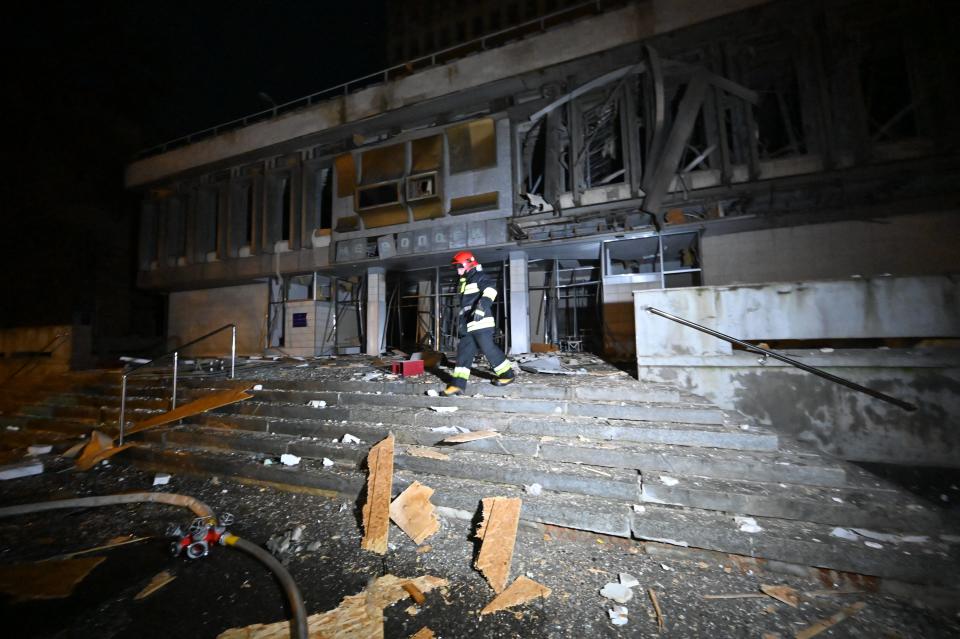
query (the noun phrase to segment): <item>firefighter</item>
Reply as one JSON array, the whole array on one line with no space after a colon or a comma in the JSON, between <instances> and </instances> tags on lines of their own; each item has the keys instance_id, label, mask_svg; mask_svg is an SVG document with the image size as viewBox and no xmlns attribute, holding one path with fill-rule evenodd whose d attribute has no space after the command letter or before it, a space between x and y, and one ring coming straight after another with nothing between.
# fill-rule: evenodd
<instances>
[{"instance_id":1,"label":"firefighter","mask_svg":"<svg viewBox=\"0 0 960 639\"><path fill-rule=\"evenodd\" d=\"M483 353L496 374L495 385L504 386L514 381L514 371L511 363L493 340L495 321L492 311L493 304L498 294L494 281L482 271L482 266L470 251L460 251L452 258L451 265L455 267L459 276L460 309L459 316L460 338L452 383L442 392L444 396L462 395L467 385L471 372L471 366L478 349Z\"/></svg>"}]
</instances>

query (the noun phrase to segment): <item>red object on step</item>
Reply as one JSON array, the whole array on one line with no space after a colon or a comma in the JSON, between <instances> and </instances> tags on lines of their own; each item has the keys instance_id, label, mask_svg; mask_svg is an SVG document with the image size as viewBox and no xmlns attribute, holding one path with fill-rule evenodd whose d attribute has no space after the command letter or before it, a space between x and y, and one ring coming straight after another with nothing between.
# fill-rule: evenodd
<instances>
[{"instance_id":1,"label":"red object on step","mask_svg":"<svg viewBox=\"0 0 960 639\"><path fill-rule=\"evenodd\" d=\"M424 364L423 360L406 360L408 361L394 362L391 363L391 372L405 377L412 376L416 376L424 373Z\"/></svg>"}]
</instances>

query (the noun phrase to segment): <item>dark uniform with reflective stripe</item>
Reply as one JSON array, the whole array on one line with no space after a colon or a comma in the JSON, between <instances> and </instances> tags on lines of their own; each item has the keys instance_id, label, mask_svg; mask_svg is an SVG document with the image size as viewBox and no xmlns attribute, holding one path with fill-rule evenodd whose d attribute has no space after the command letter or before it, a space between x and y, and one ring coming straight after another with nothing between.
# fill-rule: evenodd
<instances>
[{"instance_id":1,"label":"dark uniform with reflective stripe","mask_svg":"<svg viewBox=\"0 0 960 639\"><path fill-rule=\"evenodd\" d=\"M461 389L465 389L470 376L470 369L477 351L481 351L490 364L498 378L505 381L513 378L513 366L493 339L495 322L492 312L493 303L498 294L494 280L482 271L482 266L478 265L459 279L460 307L460 316L459 320L460 338L457 354L456 367L453 374L453 385Z\"/></svg>"}]
</instances>

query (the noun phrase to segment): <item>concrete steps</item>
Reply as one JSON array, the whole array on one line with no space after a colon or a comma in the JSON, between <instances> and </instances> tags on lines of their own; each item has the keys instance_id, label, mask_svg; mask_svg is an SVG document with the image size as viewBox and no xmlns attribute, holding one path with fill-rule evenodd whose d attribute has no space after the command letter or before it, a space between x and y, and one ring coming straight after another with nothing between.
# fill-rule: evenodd
<instances>
[{"instance_id":1,"label":"concrete steps","mask_svg":"<svg viewBox=\"0 0 960 639\"><path fill-rule=\"evenodd\" d=\"M523 501L521 520L530 523L544 523L611 535L692 547L904 581L955 587L960 560L956 545L934 537L923 544L904 542L869 542L868 536L851 539L836 536L831 525L759 516L746 523L734 514L663 505L645 504L638 507L619 500L547 490L535 497L516 486L398 468L394 476L393 493L398 494L415 479L434 488L433 503L465 518L475 517L481 498L492 496L520 497ZM315 460L304 460L296 467L265 466L246 455L219 451L169 450L146 445L131 449L127 457L144 466L167 471L226 476L255 481L294 486L339 494L355 500L364 486L365 474L347 466L323 467ZM742 529L746 524L754 524L753 533Z\"/></svg>"},{"instance_id":2,"label":"concrete steps","mask_svg":"<svg viewBox=\"0 0 960 639\"><path fill-rule=\"evenodd\" d=\"M953 576L923 575L933 565L956 566L955 550L936 538L942 527L938 512L852 467L802 447L776 433L667 387L643 385L622 376L551 379L527 376L507 388L471 383L472 396L455 398L427 397L425 391L442 387L437 378L391 379L363 364L310 373L327 375L325 379L248 379L244 383L260 385L253 398L188 418L185 422L135 436L140 445L116 457L177 472L224 475L335 492L354 499L366 482L362 468L369 446L393 432L396 438L395 491L416 478L435 489L434 503L472 518L482 496L513 495L524 498L523 520L621 536L652 540L923 583L957 581ZM120 415L116 380L105 379L23 408L0 423L18 423L29 433L85 433L97 426L111 430ZM171 381L160 378L133 378L128 386L127 419L137 422L167 409ZM929 536L929 544L881 543L897 552L880 553L852 532L848 540L831 534L834 529L862 528L892 534ZM183 379L178 390L178 404L242 383L217 377ZM451 434L450 427L497 431L500 436L451 446L441 442ZM263 464L263 459L289 453L303 458L295 468ZM413 453L409 446L428 447L448 459L434 459ZM748 533L734 517L752 517L762 531ZM347 433L362 439L361 445L340 443ZM535 497L523 488L536 482L544 489ZM307 406L312 399L328 403L323 409ZM456 407L456 412L437 412L432 407ZM291 367L279 376L295 377L298 371ZM321 465L323 457L335 461L333 468Z\"/></svg>"}]
</instances>

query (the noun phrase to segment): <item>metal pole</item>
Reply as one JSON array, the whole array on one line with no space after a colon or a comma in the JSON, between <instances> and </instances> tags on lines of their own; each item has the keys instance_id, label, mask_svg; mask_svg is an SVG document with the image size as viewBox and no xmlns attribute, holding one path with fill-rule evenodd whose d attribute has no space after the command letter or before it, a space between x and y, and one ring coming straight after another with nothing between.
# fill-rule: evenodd
<instances>
[{"instance_id":1,"label":"metal pole","mask_svg":"<svg viewBox=\"0 0 960 639\"><path fill-rule=\"evenodd\" d=\"M119 421L119 440L118 445L122 446L124 442L125 424L125 408L126 390L127 374L122 374L121 391L121 403Z\"/></svg>"},{"instance_id":2,"label":"metal pole","mask_svg":"<svg viewBox=\"0 0 960 639\"><path fill-rule=\"evenodd\" d=\"M773 351L756 346L673 315L652 307L645 307L647 311L718 338L743 347L747 350L769 356L828 380L893 404L903 409L911 412L917 410L916 406L907 402L894 398L878 391L873 390L827 372L823 370L803 363Z\"/></svg>"},{"instance_id":3,"label":"metal pole","mask_svg":"<svg viewBox=\"0 0 960 639\"><path fill-rule=\"evenodd\" d=\"M231 361L230 378L234 380L235 374L236 345L236 339L237 329L236 325L232 325L231 346Z\"/></svg>"},{"instance_id":4,"label":"metal pole","mask_svg":"<svg viewBox=\"0 0 960 639\"><path fill-rule=\"evenodd\" d=\"M433 350L438 352L441 351L440 338L440 288L440 266L434 267L434 303Z\"/></svg>"},{"instance_id":5,"label":"metal pole","mask_svg":"<svg viewBox=\"0 0 960 639\"><path fill-rule=\"evenodd\" d=\"M171 406L171 410L176 409L177 389L178 358L178 351L175 351L173 355L173 385Z\"/></svg>"}]
</instances>

